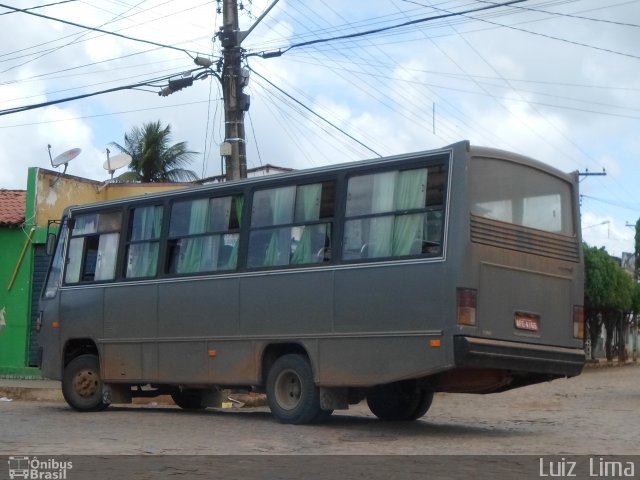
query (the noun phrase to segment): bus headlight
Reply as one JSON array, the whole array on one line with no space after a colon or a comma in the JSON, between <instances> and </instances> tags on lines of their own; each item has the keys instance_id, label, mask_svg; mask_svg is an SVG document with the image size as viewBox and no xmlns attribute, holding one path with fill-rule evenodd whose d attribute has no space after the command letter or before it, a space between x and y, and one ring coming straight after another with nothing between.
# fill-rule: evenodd
<instances>
[{"instance_id":1,"label":"bus headlight","mask_svg":"<svg viewBox=\"0 0 640 480\"><path fill-rule=\"evenodd\" d=\"M460 325L476 326L476 323L477 289L457 288L456 296L457 304L457 323Z\"/></svg>"}]
</instances>

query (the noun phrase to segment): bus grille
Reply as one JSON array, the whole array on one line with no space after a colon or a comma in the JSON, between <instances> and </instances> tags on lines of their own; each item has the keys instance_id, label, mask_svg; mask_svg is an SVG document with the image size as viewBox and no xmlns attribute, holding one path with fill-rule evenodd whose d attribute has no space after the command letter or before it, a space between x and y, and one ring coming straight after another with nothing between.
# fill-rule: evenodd
<instances>
[{"instance_id":1,"label":"bus grille","mask_svg":"<svg viewBox=\"0 0 640 480\"><path fill-rule=\"evenodd\" d=\"M579 262L579 248L578 243L574 237L567 237L553 234L534 229L488 219L471 215L471 241L477 243L528 253L568 261Z\"/></svg>"}]
</instances>

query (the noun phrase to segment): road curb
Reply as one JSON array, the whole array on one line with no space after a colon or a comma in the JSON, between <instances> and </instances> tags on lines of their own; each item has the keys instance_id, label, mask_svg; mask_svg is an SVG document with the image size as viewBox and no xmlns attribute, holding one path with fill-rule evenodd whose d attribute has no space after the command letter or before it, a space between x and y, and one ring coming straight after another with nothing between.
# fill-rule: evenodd
<instances>
[{"instance_id":1,"label":"road curb","mask_svg":"<svg viewBox=\"0 0 640 480\"><path fill-rule=\"evenodd\" d=\"M0 399L9 399L3 401L14 400L47 401L54 401L58 402L64 400L61 391L53 388L35 388L13 387L8 387L0 386Z\"/></svg>"}]
</instances>

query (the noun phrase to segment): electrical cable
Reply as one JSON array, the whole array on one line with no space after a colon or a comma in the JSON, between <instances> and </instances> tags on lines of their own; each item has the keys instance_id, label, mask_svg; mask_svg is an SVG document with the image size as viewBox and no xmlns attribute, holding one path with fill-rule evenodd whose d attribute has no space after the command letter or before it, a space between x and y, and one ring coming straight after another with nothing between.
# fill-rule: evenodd
<instances>
[{"instance_id":1,"label":"electrical cable","mask_svg":"<svg viewBox=\"0 0 640 480\"><path fill-rule=\"evenodd\" d=\"M40 59L50 54L54 53L67 46L77 43L83 37L89 34L91 32L87 31L81 34L77 35L73 40L65 44L52 48L41 53L41 54L22 63L11 67L3 71L2 73L5 73L13 69L18 68L36 60ZM139 3L132 7L128 10L118 15L114 18L102 24L96 28L100 28L104 26L117 20L118 18L127 13L134 8L145 2L147 0L141 0ZM13 57L7 60L2 61L9 61L17 59L22 57ZM31 57L35 54L31 53L31 54L22 55Z\"/></svg>"},{"instance_id":2,"label":"electrical cable","mask_svg":"<svg viewBox=\"0 0 640 480\"><path fill-rule=\"evenodd\" d=\"M117 115L122 115L132 113L136 113L155 110L159 110L178 107L197 105L208 103L205 99L200 101L197 101L151 107L106 113L80 116L75 117L26 123L10 125L0 125L0 129L18 128L28 126L42 125L47 124L87 119L106 117Z\"/></svg>"},{"instance_id":3,"label":"electrical cable","mask_svg":"<svg viewBox=\"0 0 640 480\"><path fill-rule=\"evenodd\" d=\"M273 52L264 52L252 54L248 54L247 56L253 55L268 58L279 56L293 49L333 41L347 39L351 39L388 31L404 27L455 16L464 16L465 14L488 10L523 2L528 0L514 0L500 4L491 5L463 11L410 20L403 23L355 33L332 37L312 40L291 45L284 49Z\"/></svg>"},{"instance_id":4,"label":"electrical cable","mask_svg":"<svg viewBox=\"0 0 640 480\"><path fill-rule=\"evenodd\" d=\"M478 21L504 28L550 39L582 47L613 54L636 59L640 59L640 56L607 48L597 46L567 39L548 34L533 31L510 25L508 25L480 18L472 17L468 17Z\"/></svg>"},{"instance_id":5,"label":"electrical cable","mask_svg":"<svg viewBox=\"0 0 640 480\"><path fill-rule=\"evenodd\" d=\"M24 9L26 11L28 11L47 7L52 6L54 6L71 2L78 1L76 0L63 0L58 2L42 5L37 6ZM18 12L14 11L8 11L10 12L6 12L0 13L0 16L16 13Z\"/></svg>"},{"instance_id":6,"label":"electrical cable","mask_svg":"<svg viewBox=\"0 0 640 480\"><path fill-rule=\"evenodd\" d=\"M129 40L152 45L163 48L171 49L183 52L190 56L191 58L195 58L188 50L147 40L132 37L114 32L107 31L97 28L91 27L66 20L37 13L32 12L27 10L9 6L4 4L0 4L0 7L6 8L14 11L19 12L53 21L54 21L84 29L99 32L105 34L110 35Z\"/></svg>"},{"instance_id":7,"label":"electrical cable","mask_svg":"<svg viewBox=\"0 0 640 480\"><path fill-rule=\"evenodd\" d=\"M255 131L254 126L250 112L247 112L247 114L249 121L257 153L259 161L260 166L264 165L263 164L261 155Z\"/></svg>"},{"instance_id":8,"label":"electrical cable","mask_svg":"<svg viewBox=\"0 0 640 480\"><path fill-rule=\"evenodd\" d=\"M168 80L177 76L176 74L163 77L133 84L122 86L112 88L80 95L29 105L2 110L0 110L0 116L7 115L58 104L113 92L145 86L157 86L152 84L162 81ZM202 67L187 72L191 74L198 71L209 70ZM195 80L205 77L196 75L193 79Z\"/></svg>"},{"instance_id":9,"label":"electrical cable","mask_svg":"<svg viewBox=\"0 0 640 480\"><path fill-rule=\"evenodd\" d=\"M615 21L577 15L551 11L528 7L516 6L511 6L510 8L529 11L543 13L551 15L564 17L591 21L616 25L621 26L626 26L631 27L640 28L640 25L631 23ZM478 2L488 4L494 4L496 3L484 0L475 0Z\"/></svg>"},{"instance_id":10,"label":"electrical cable","mask_svg":"<svg viewBox=\"0 0 640 480\"><path fill-rule=\"evenodd\" d=\"M383 157L380 154L336 125L320 115L310 108L274 84L265 77L260 74L250 67L248 67L251 71L264 81L266 82L281 93L309 112L334 128L352 140L365 148L371 152L379 157Z\"/></svg>"}]
</instances>

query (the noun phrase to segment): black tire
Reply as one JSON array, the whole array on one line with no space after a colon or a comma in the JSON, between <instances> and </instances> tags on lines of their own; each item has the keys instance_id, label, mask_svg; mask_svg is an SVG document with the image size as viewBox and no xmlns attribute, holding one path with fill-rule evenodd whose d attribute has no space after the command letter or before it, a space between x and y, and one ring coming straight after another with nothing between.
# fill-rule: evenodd
<instances>
[{"instance_id":1,"label":"black tire","mask_svg":"<svg viewBox=\"0 0 640 480\"><path fill-rule=\"evenodd\" d=\"M413 382L403 382L379 386L374 388L367 397L367 403L372 413L381 420L388 421L403 421L414 420L425 414L430 405L432 395L423 394L424 390L419 390Z\"/></svg>"},{"instance_id":2,"label":"black tire","mask_svg":"<svg viewBox=\"0 0 640 480\"><path fill-rule=\"evenodd\" d=\"M333 410L320 410L316 416L312 421L311 423L318 424L326 423L329 420L333 413Z\"/></svg>"},{"instance_id":3,"label":"black tire","mask_svg":"<svg viewBox=\"0 0 640 480\"><path fill-rule=\"evenodd\" d=\"M75 410L84 412L95 411L101 411L108 407L110 402L105 400L103 396L103 383L100 374L100 369L98 357L90 354L85 354L72 359L66 366L63 373L62 384L62 389L63 395L67 403Z\"/></svg>"},{"instance_id":4,"label":"black tire","mask_svg":"<svg viewBox=\"0 0 640 480\"><path fill-rule=\"evenodd\" d=\"M182 390L171 393L171 396L175 404L181 408L187 410L201 410L205 408L203 401L203 392L200 390Z\"/></svg>"},{"instance_id":5,"label":"black tire","mask_svg":"<svg viewBox=\"0 0 640 480\"><path fill-rule=\"evenodd\" d=\"M320 405L319 388L314 384L312 369L306 357L296 354L287 354L277 359L268 372L266 388L268 403L272 413L280 422L291 424L302 424L313 423L316 419L322 420L323 415Z\"/></svg>"},{"instance_id":6,"label":"black tire","mask_svg":"<svg viewBox=\"0 0 640 480\"><path fill-rule=\"evenodd\" d=\"M414 412L407 420L416 420L420 418L426 414L432 404L434 393L431 389L427 390L420 390L420 397L417 408Z\"/></svg>"}]
</instances>

